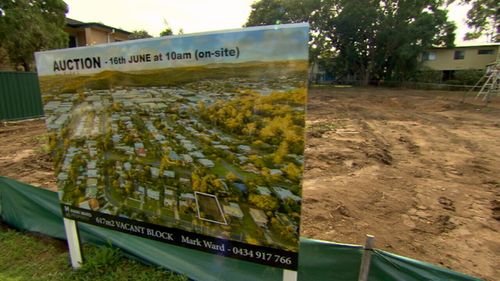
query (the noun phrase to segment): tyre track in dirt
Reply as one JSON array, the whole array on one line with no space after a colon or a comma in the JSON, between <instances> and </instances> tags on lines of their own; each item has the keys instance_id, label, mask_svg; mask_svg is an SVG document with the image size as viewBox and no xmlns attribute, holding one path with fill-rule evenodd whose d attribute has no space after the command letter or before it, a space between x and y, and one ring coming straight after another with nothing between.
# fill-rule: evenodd
<instances>
[{"instance_id":1,"label":"tyre track in dirt","mask_svg":"<svg viewBox=\"0 0 500 281\"><path fill-rule=\"evenodd\" d=\"M460 94L443 92L403 91L372 89L337 89L311 91L308 114L308 136L304 185L304 197L302 230L304 235L315 238L348 243L363 243L365 233L375 234L378 248L437 264L490 280L500 275L497 261L500 251L499 221L495 219L494 210L498 207L499 147L494 142L500 138L498 124L500 114L498 102L485 108L481 105L459 104Z\"/></svg>"}]
</instances>

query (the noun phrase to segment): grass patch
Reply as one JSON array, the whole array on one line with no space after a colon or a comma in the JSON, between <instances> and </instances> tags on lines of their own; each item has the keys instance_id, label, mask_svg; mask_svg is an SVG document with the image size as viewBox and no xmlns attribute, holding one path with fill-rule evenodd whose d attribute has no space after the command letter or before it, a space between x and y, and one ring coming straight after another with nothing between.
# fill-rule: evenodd
<instances>
[{"instance_id":1,"label":"grass patch","mask_svg":"<svg viewBox=\"0 0 500 281\"><path fill-rule=\"evenodd\" d=\"M149 211L156 214L156 213L160 206L159 205L159 200L155 200L147 197L146 195L145 198L145 202L143 205L145 211Z\"/></svg>"},{"instance_id":2,"label":"grass patch","mask_svg":"<svg viewBox=\"0 0 500 281\"><path fill-rule=\"evenodd\" d=\"M241 203L240 206L244 214L241 224L242 228L244 228L243 233L246 233L246 235L252 237L252 238L263 237L262 232L263 230L258 226L257 226L250 215L249 210L250 206L246 205L248 204ZM259 241L259 245L263 245L265 241Z\"/></svg>"},{"instance_id":3,"label":"grass patch","mask_svg":"<svg viewBox=\"0 0 500 281\"><path fill-rule=\"evenodd\" d=\"M141 209L141 203L138 201L129 199L128 197L125 202L125 205L132 208L139 210Z\"/></svg>"},{"instance_id":4,"label":"grass patch","mask_svg":"<svg viewBox=\"0 0 500 281\"><path fill-rule=\"evenodd\" d=\"M210 171L211 173L223 178L226 176L229 171L229 170L224 167L220 162L221 161L217 161L215 165Z\"/></svg>"},{"instance_id":5,"label":"grass patch","mask_svg":"<svg viewBox=\"0 0 500 281\"><path fill-rule=\"evenodd\" d=\"M159 280L188 281L187 277L156 267L144 265L136 261L125 258L119 249L105 246L84 245L85 264L78 270L73 270L70 263L65 241L58 240L33 234L20 232L4 226L0 224L0 280L10 281L47 280L89 281L104 280Z\"/></svg>"}]
</instances>

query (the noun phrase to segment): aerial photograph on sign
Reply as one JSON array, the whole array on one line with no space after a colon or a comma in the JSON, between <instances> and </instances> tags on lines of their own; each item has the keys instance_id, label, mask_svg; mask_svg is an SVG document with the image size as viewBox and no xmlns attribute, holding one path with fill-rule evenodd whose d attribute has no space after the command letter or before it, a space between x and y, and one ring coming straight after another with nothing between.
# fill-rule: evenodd
<instances>
[{"instance_id":1,"label":"aerial photograph on sign","mask_svg":"<svg viewBox=\"0 0 500 281\"><path fill-rule=\"evenodd\" d=\"M214 237L294 252L298 251L304 147L305 111L308 65L307 28L258 29L162 38L36 54L50 146L55 164L60 201L64 204L122 218L149 223Z\"/></svg>"}]
</instances>

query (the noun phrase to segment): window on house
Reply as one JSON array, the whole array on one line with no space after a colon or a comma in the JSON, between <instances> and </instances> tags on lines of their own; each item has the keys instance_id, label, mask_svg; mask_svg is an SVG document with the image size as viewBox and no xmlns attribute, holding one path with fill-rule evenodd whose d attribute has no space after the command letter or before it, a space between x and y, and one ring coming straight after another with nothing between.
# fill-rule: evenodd
<instances>
[{"instance_id":1,"label":"window on house","mask_svg":"<svg viewBox=\"0 0 500 281\"><path fill-rule=\"evenodd\" d=\"M490 55L494 54L494 50L492 49L481 49L479 50L478 51L478 55Z\"/></svg>"},{"instance_id":2,"label":"window on house","mask_svg":"<svg viewBox=\"0 0 500 281\"><path fill-rule=\"evenodd\" d=\"M454 53L454 59L456 60L460 60L464 59L465 55L465 51L460 50L456 50Z\"/></svg>"},{"instance_id":3,"label":"window on house","mask_svg":"<svg viewBox=\"0 0 500 281\"><path fill-rule=\"evenodd\" d=\"M434 52L424 52L423 55L423 61L432 61L436 60L436 53Z\"/></svg>"}]
</instances>

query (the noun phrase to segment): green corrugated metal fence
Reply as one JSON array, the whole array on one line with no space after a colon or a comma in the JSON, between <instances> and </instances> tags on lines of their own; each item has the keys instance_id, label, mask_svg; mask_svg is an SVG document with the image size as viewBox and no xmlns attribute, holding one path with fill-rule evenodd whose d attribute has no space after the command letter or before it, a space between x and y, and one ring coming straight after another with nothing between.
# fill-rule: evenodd
<instances>
[{"instance_id":1,"label":"green corrugated metal fence","mask_svg":"<svg viewBox=\"0 0 500 281\"><path fill-rule=\"evenodd\" d=\"M20 120L25 119L40 117L44 115L40 91L37 74L33 72L0 72L0 121Z\"/></svg>"}]
</instances>

